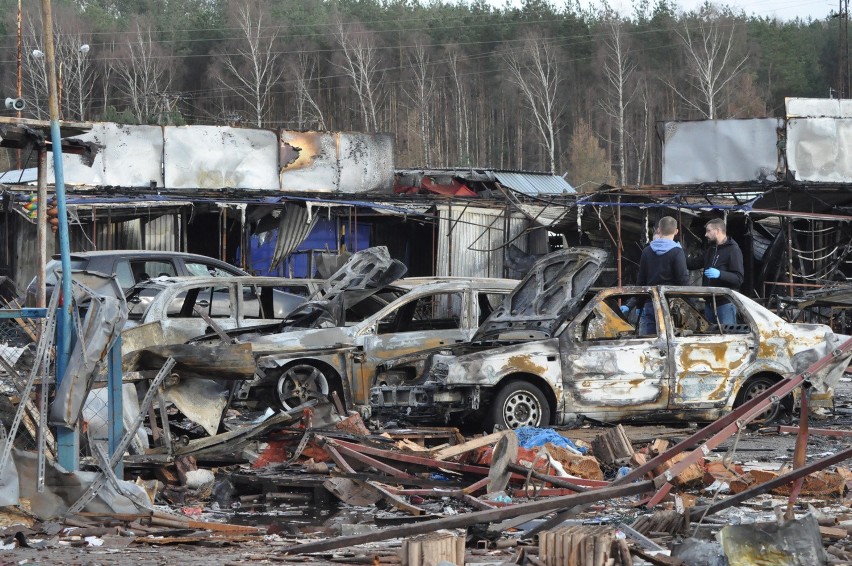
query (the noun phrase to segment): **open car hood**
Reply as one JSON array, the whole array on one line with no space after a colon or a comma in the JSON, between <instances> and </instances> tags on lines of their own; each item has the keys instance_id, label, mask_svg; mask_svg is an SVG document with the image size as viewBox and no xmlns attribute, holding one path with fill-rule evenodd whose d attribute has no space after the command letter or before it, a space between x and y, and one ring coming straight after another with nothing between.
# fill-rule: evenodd
<instances>
[{"instance_id":1,"label":"open car hood","mask_svg":"<svg viewBox=\"0 0 852 566\"><path fill-rule=\"evenodd\" d=\"M390 257L388 250L385 246L377 246L354 253L343 266L329 278L315 294L317 298L307 301L291 312L281 324L280 328L314 328L344 325L346 310L387 287L393 282L403 277L407 270L403 263Z\"/></svg>"},{"instance_id":2,"label":"open car hood","mask_svg":"<svg viewBox=\"0 0 852 566\"><path fill-rule=\"evenodd\" d=\"M577 247L554 252L543 257L536 262L523 280L491 315L482 323L471 341L475 342L498 339L502 335L509 338L513 335L535 333L536 338L550 338L559 326L578 311L585 295L601 273L608 252L597 248Z\"/></svg>"}]
</instances>

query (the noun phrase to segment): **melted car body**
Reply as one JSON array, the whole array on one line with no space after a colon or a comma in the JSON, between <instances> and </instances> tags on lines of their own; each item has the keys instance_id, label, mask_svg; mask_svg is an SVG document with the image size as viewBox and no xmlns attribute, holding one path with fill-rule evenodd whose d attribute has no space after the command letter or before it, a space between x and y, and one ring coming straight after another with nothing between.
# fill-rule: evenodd
<instances>
[{"instance_id":1,"label":"melted car body","mask_svg":"<svg viewBox=\"0 0 852 566\"><path fill-rule=\"evenodd\" d=\"M512 428L574 423L580 417L603 421L713 420L760 393L785 376L801 372L839 346L847 337L833 333L828 326L787 323L767 309L731 289L704 287L627 287L602 290L571 317L550 322L555 331L543 339L520 340L510 319L501 328L465 346L433 352L418 359L399 359L384 366L371 392L371 411L379 417L436 422L475 417L488 424ZM851 354L839 357L810 379L812 405L830 403L833 387L850 361ZM637 311L625 317L619 308L630 303L654 310L657 330L647 335L640 334ZM736 324L729 326L714 324L714 307L729 301L736 307Z\"/></svg>"}]
</instances>

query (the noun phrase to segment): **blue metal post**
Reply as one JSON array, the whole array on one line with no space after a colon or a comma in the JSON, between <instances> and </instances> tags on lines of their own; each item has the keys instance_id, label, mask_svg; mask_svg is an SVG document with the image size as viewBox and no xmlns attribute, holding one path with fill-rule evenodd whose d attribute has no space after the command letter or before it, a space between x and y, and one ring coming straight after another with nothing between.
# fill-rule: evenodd
<instances>
[{"instance_id":1,"label":"blue metal post","mask_svg":"<svg viewBox=\"0 0 852 566\"><path fill-rule=\"evenodd\" d=\"M70 250L62 157L58 96L52 16L51 0L42 0L43 35L45 44L45 59L48 83L50 127L55 176L55 190L58 210L60 250L62 275L62 304L57 314L56 367L57 385L61 379L70 358L73 329L71 310L72 306ZM58 463L70 472L79 469L79 436L76 429L57 426Z\"/></svg>"},{"instance_id":2,"label":"blue metal post","mask_svg":"<svg viewBox=\"0 0 852 566\"><path fill-rule=\"evenodd\" d=\"M123 379L121 354L122 344L120 336L108 352L108 404L109 432L108 441L110 458L115 453L124 433L123 408ZM117 462L114 470L117 477L123 479L124 466L122 457Z\"/></svg>"}]
</instances>

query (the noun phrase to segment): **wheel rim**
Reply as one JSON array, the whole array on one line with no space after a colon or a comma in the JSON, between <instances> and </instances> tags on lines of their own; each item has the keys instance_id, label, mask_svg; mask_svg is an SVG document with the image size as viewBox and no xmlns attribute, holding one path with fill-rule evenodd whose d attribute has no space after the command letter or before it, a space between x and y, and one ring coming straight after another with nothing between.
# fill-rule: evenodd
<instances>
[{"instance_id":1,"label":"wheel rim","mask_svg":"<svg viewBox=\"0 0 852 566\"><path fill-rule=\"evenodd\" d=\"M524 426L537 426L541 418L541 405L536 396L529 392L525 391L519 391L510 395L503 404L502 412L504 417L505 422L509 428L514 429Z\"/></svg>"},{"instance_id":2,"label":"wheel rim","mask_svg":"<svg viewBox=\"0 0 852 566\"><path fill-rule=\"evenodd\" d=\"M326 396L329 394L328 380L321 370L311 365L301 364L290 367L280 376L277 386L278 401L284 410L290 410L310 400Z\"/></svg>"},{"instance_id":3,"label":"wheel rim","mask_svg":"<svg viewBox=\"0 0 852 566\"><path fill-rule=\"evenodd\" d=\"M750 385L744 397L746 402L747 402L759 396L772 386L772 383L761 380ZM777 414L780 409L780 401L779 403L771 407L753 419L754 422L763 422L773 419Z\"/></svg>"}]
</instances>

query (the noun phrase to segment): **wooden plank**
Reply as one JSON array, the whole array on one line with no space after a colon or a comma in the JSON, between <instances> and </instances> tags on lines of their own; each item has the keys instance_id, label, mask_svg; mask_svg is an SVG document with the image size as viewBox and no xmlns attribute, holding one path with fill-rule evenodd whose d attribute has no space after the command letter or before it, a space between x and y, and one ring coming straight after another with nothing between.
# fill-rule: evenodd
<instances>
[{"instance_id":1,"label":"wooden plank","mask_svg":"<svg viewBox=\"0 0 852 566\"><path fill-rule=\"evenodd\" d=\"M436 451L432 454L432 458L438 460L444 460L476 449L496 443L510 431L501 431L467 441L461 444Z\"/></svg>"}]
</instances>

